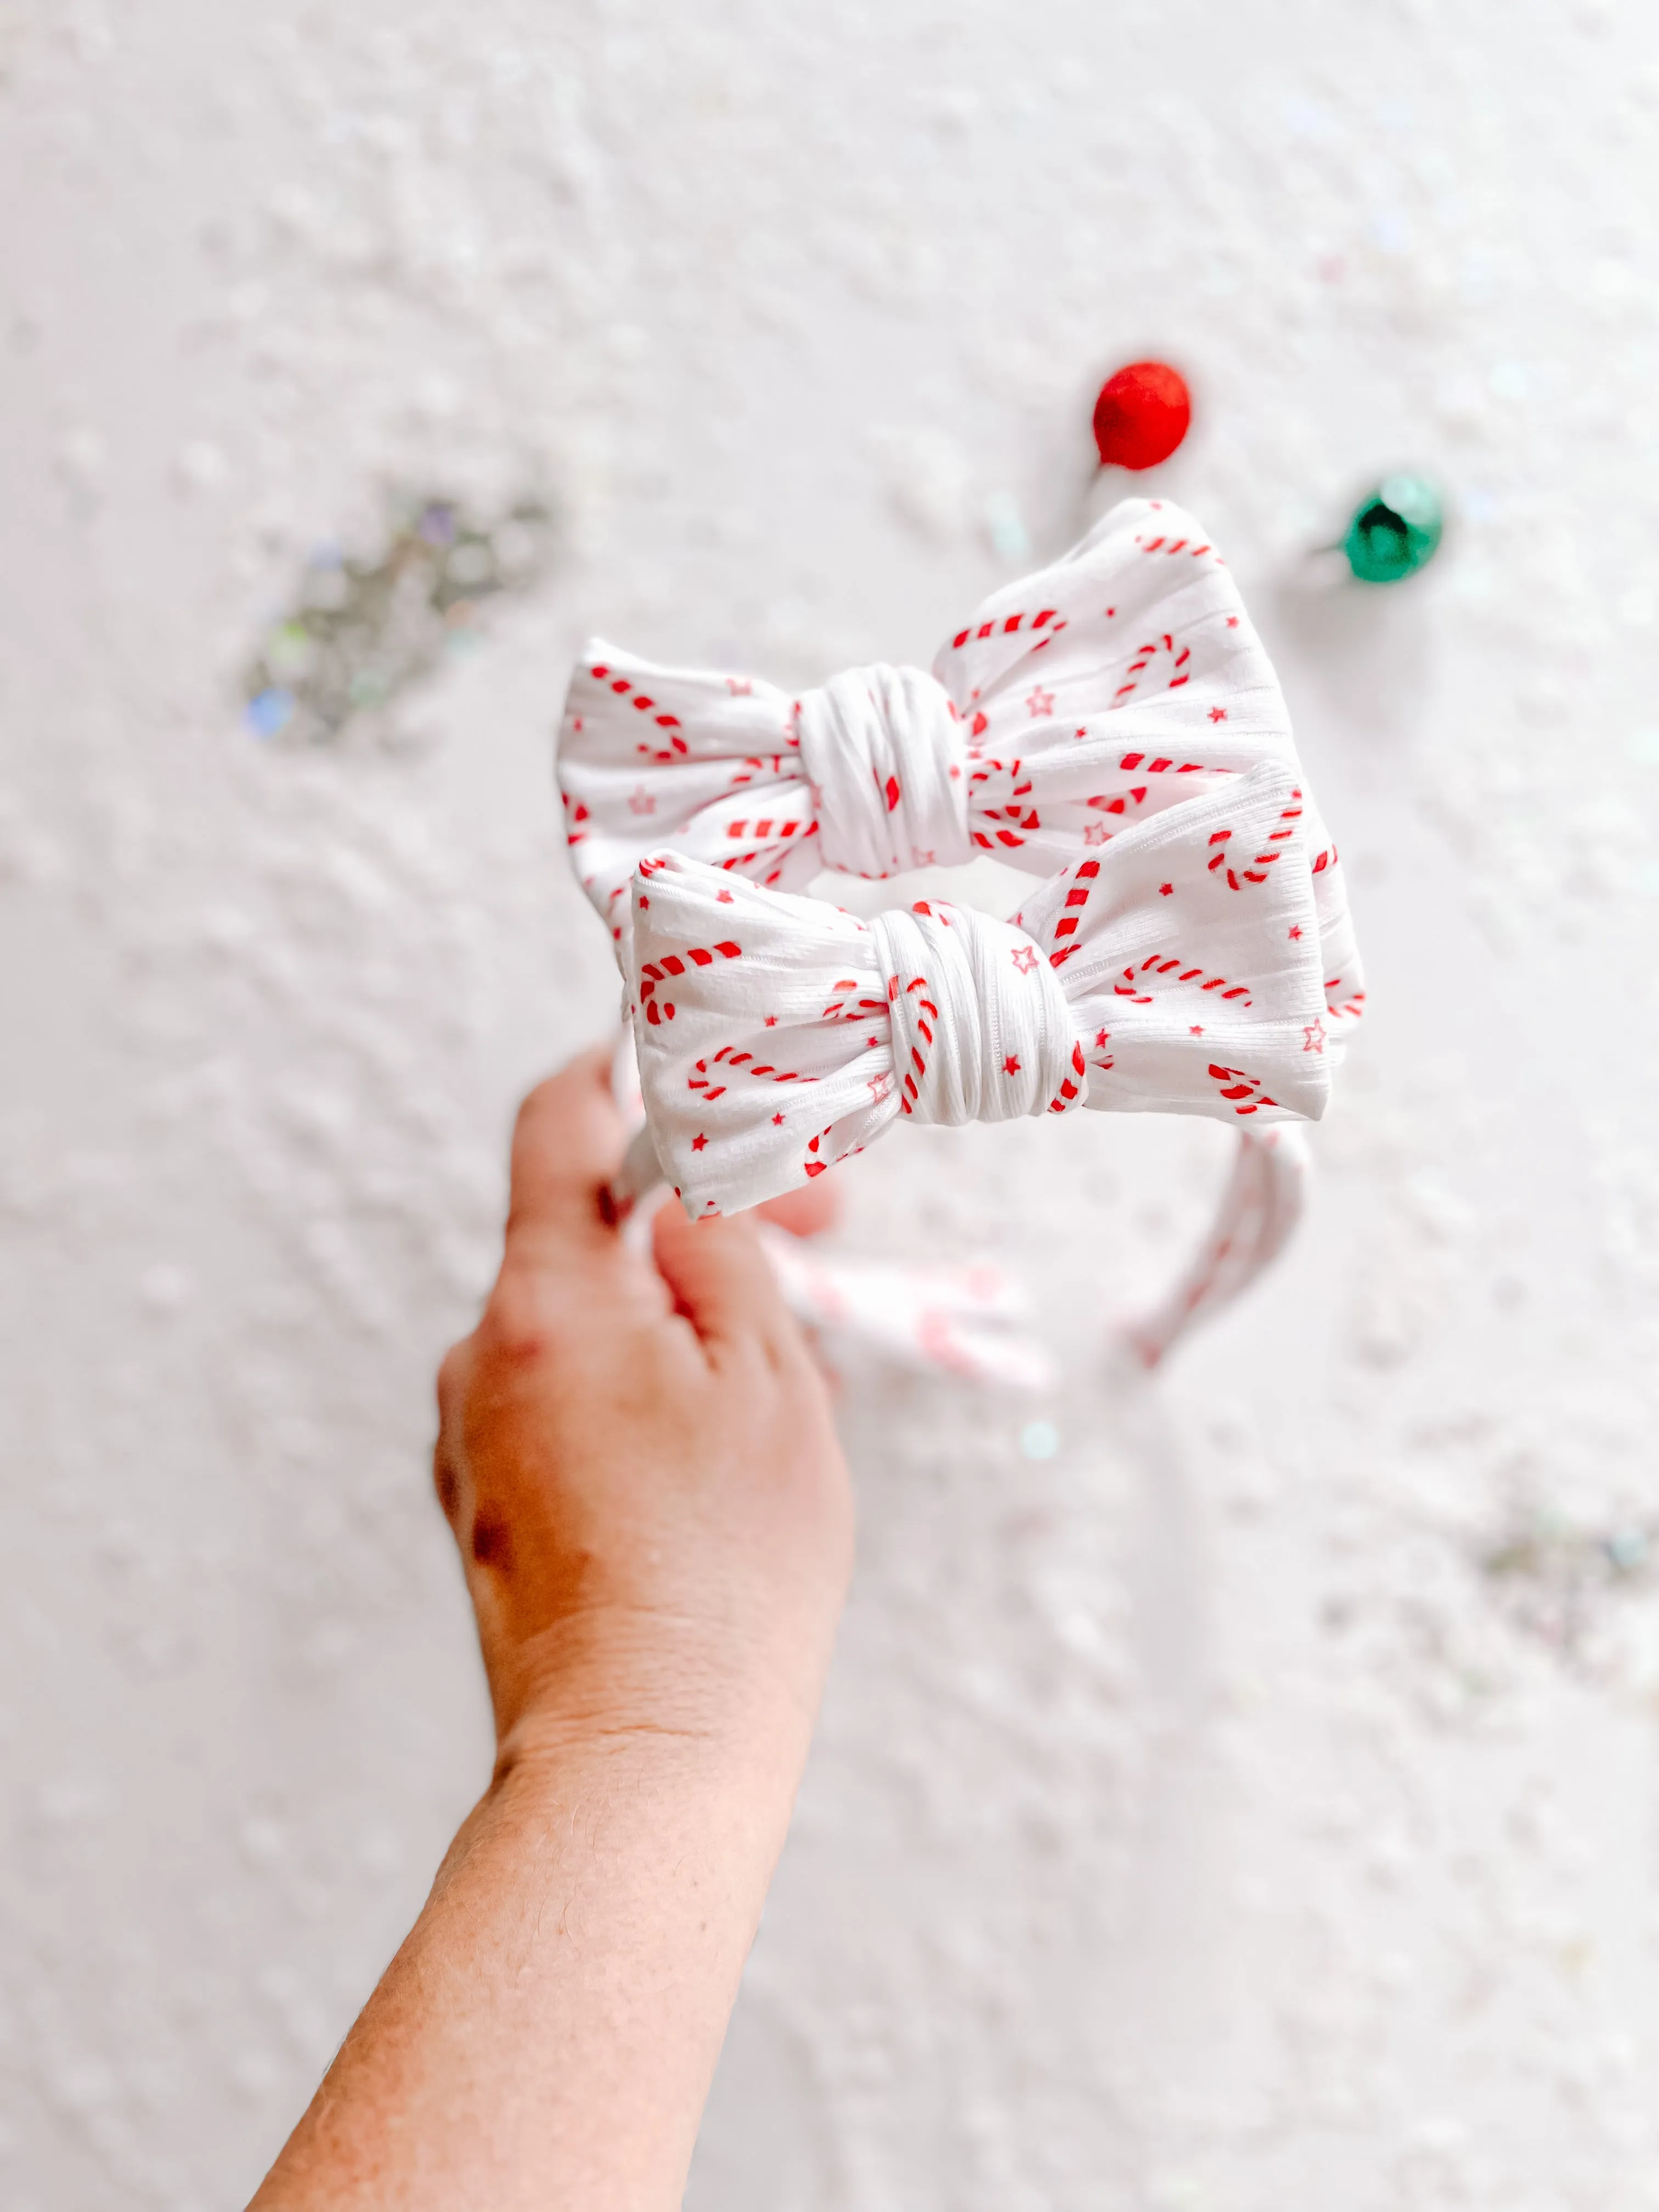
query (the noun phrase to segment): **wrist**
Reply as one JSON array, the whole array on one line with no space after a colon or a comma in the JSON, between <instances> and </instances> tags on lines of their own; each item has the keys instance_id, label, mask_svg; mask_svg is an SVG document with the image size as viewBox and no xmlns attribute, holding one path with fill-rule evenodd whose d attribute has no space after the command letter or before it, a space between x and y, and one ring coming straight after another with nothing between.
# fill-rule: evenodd
<instances>
[{"instance_id":1,"label":"wrist","mask_svg":"<svg viewBox=\"0 0 1659 2212\"><path fill-rule=\"evenodd\" d=\"M787 1769L791 1793L803 1763L827 1668L833 1629L811 1638L769 1639L657 1610L613 1609L562 1619L492 1660L489 1668L498 1726L497 1783L515 1769L558 1764L582 1753L659 1758L678 1767L703 1764L726 1771L748 1763Z\"/></svg>"}]
</instances>

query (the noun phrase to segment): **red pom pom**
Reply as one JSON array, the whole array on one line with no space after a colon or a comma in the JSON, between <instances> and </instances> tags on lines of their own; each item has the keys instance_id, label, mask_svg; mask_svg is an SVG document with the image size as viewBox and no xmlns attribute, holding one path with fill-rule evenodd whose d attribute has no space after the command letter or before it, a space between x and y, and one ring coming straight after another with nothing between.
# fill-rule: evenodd
<instances>
[{"instance_id":1,"label":"red pom pom","mask_svg":"<svg viewBox=\"0 0 1659 2212\"><path fill-rule=\"evenodd\" d=\"M1102 465L1115 465L1135 471L1148 469L1168 458L1179 447L1189 426L1191 408L1188 386L1176 369L1157 361L1131 364L1115 374L1102 387L1094 409L1093 431Z\"/></svg>"}]
</instances>

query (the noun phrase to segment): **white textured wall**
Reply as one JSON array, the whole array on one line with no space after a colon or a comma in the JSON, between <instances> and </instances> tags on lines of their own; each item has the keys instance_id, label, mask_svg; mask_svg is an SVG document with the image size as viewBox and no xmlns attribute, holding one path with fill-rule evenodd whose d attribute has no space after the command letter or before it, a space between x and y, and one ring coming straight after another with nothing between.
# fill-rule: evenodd
<instances>
[{"instance_id":1,"label":"white textured wall","mask_svg":"<svg viewBox=\"0 0 1659 2212\"><path fill-rule=\"evenodd\" d=\"M564 871L548 763L567 657L590 624L659 655L734 657L787 678L876 656L927 660L943 628L1009 568L987 526L1013 501L1041 556L1078 526L1093 380L1148 349L1189 365L1201 421L1160 480L1222 538L1282 666L1308 761L1351 864L1376 1012L1320 1150L1321 1205L1291 1264L1152 1391L1101 1375L1100 1324L1152 1283L1224 1161L1215 1129L1107 1122L905 1134L859 1165L852 1230L866 1248L997 1250L1043 1279L1072 1365L1052 1460L1021 1456L1021 1408L852 1376L847 1423L863 1505L862 1561L813 1767L736 2019L692 2184L696 2212L1629 2211L1659 2205L1658 1609L1642 1544L1658 1522L1654 985L1659 869L1655 207L1659 19L1632 0L1029 0L1029 5L355 0L348 6L0 0L0 1218L7 1477L0 1513L0 2201L12 2212L206 2211L250 2191L399 1934L487 1764L486 1716L459 1577L427 1486L429 1373L489 1279L510 1106L526 1079L601 1030L613 1002L605 945ZM565 518L559 566L378 743L303 755L257 744L238 720L235 676L314 540L373 525L387 483L454 484L485 501L540 479ZM1314 590L1303 557L1386 465L1437 471L1461 516L1434 571L1395 595Z\"/></svg>"}]
</instances>

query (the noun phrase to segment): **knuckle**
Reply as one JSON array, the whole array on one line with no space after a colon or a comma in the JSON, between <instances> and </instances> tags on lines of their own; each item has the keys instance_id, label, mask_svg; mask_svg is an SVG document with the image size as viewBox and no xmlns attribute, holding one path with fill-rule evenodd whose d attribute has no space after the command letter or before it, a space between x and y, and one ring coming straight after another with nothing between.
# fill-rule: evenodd
<instances>
[{"instance_id":1,"label":"knuckle","mask_svg":"<svg viewBox=\"0 0 1659 2212\"><path fill-rule=\"evenodd\" d=\"M528 1268L504 1267L488 1303L477 1332L481 1353L491 1362L514 1369L536 1364L546 1359L556 1347L558 1332L556 1319L538 1281Z\"/></svg>"},{"instance_id":2,"label":"knuckle","mask_svg":"<svg viewBox=\"0 0 1659 2212\"><path fill-rule=\"evenodd\" d=\"M441 1443L434 1455L434 1487L447 1520L454 1527L459 1515L460 1491L459 1474L453 1460Z\"/></svg>"},{"instance_id":3,"label":"knuckle","mask_svg":"<svg viewBox=\"0 0 1659 2212\"><path fill-rule=\"evenodd\" d=\"M562 1073L544 1077L526 1093L519 1104L514 1122L514 1144L533 1143L545 1137L549 1121L556 1116L565 1085Z\"/></svg>"},{"instance_id":4,"label":"knuckle","mask_svg":"<svg viewBox=\"0 0 1659 2212\"><path fill-rule=\"evenodd\" d=\"M441 1423L447 1423L458 1409L464 1390L466 1373L471 1363L471 1340L461 1340L450 1346L441 1360L436 1380L436 1396Z\"/></svg>"}]
</instances>

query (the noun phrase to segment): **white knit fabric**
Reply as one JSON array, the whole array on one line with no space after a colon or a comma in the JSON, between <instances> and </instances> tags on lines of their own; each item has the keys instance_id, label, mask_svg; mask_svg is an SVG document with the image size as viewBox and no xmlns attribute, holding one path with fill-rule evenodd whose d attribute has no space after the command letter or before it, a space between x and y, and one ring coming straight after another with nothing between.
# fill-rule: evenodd
<instances>
[{"instance_id":1,"label":"white knit fabric","mask_svg":"<svg viewBox=\"0 0 1659 2212\"><path fill-rule=\"evenodd\" d=\"M799 698L751 676L660 667L594 640L586 647L568 688L558 768L573 865L628 963L629 882L641 856L665 847L778 890L803 890L826 867L875 876L982 852L1042 877L1069 866L1134 825L1271 760L1291 769L1303 790L1331 1052L1339 1052L1364 1007L1364 984L1337 853L1307 792L1279 684L1224 562L1194 518L1167 502L1132 500L1113 508L1063 560L990 596L941 646L931 680L915 670L854 670Z\"/></svg>"},{"instance_id":2,"label":"white knit fabric","mask_svg":"<svg viewBox=\"0 0 1659 2212\"><path fill-rule=\"evenodd\" d=\"M1318 1118L1329 1095L1330 1055L1305 810L1291 772L1268 763L1131 830L1045 884L1010 927L937 905L866 923L830 906L774 892L670 852L642 861L634 887L634 1014L641 1089L659 1160L692 1215L737 1211L801 1185L905 1117L952 1119L1095 1108L1201 1113L1233 1121Z\"/></svg>"},{"instance_id":3,"label":"white knit fabric","mask_svg":"<svg viewBox=\"0 0 1659 2212\"><path fill-rule=\"evenodd\" d=\"M811 792L823 866L875 879L918 866L964 862L974 855L969 827L969 788L960 720L948 694L934 678L920 670L880 665L843 672L800 697L794 715L800 760Z\"/></svg>"},{"instance_id":4,"label":"white knit fabric","mask_svg":"<svg viewBox=\"0 0 1659 2212\"><path fill-rule=\"evenodd\" d=\"M1243 1132L1231 1172L1209 1232L1186 1268L1154 1309L1124 1329L1125 1342L1146 1368L1154 1369L1199 1319L1218 1311L1240 1295L1279 1255L1301 1218L1306 1202L1310 1164L1306 1139L1299 1127L1286 1125Z\"/></svg>"},{"instance_id":5,"label":"white knit fabric","mask_svg":"<svg viewBox=\"0 0 1659 2212\"><path fill-rule=\"evenodd\" d=\"M801 1238L761 1219L757 1227L789 1310L827 1348L859 1346L888 1360L923 1371L1026 1392L1048 1388L1056 1379L1055 1363L1038 1327L1031 1299L1024 1286L985 1261L966 1265L915 1265L847 1257L817 1237ZM646 1128L632 1029L623 1031L612 1058L612 1089L618 1108L636 1132L611 1190L621 1216L635 1223L629 1234L641 1236L644 1221L638 1202L661 1185L661 1169Z\"/></svg>"},{"instance_id":6,"label":"white knit fabric","mask_svg":"<svg viewBox=\"0 0 1659 2212\"><path fill-rule=\"evenodd\" d=\"M958 1126L975 1121L998 1121L1042 1112L1061 1096L1077 1048L1070 1006L1047 959L1021 957L1032 941L1021 930L973 909L923 903L909 911L893 908L867 924L879 970L884 979L891 1029L891 1053L902 1109L919 1121Z\"/></svg>"},{"instance_id":7,"label":"white knit fabric","mask_svg":"<svg viewBox=\"0 0 1659 2212\"><path fill-rule=\"evenodd\" d=\"M825 1255L814 1241L803 1240L762 1222L758 1231L791 1312L822 1339L856 1340L907 1367L1008 1389L1039 1391L1054 1384L1056 1367L1024 1290L993 1267L909 1266Z\"/></svg>"}]
</instances>

